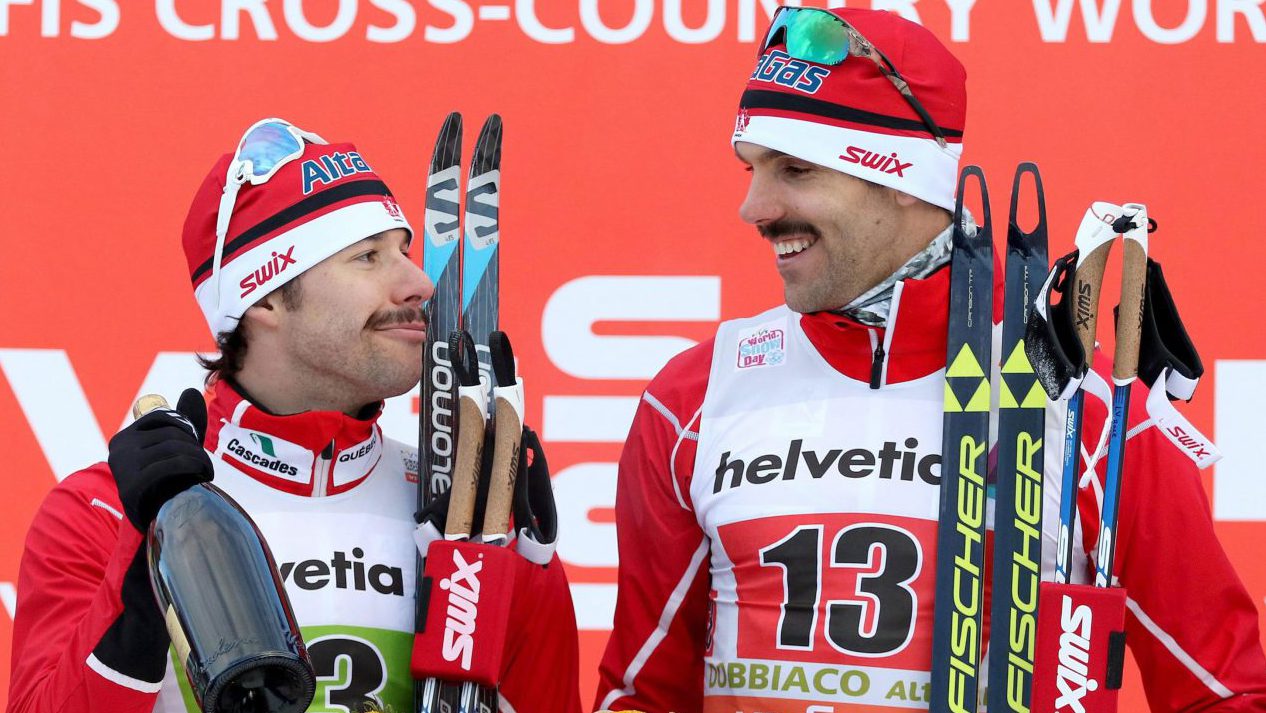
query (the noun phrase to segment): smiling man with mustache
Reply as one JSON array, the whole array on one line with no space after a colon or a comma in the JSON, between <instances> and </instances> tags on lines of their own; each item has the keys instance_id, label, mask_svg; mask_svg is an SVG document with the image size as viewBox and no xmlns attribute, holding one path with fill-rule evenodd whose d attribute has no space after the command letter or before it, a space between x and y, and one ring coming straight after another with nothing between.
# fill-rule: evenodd
<instances>
[{"instance_id":1,"label":"smiling man with mustache","mask_svg":"<svg viewBox=\"0 0 1266 713\"><path fill-rule=\"evenodd\" d=\"M934 34L890 11L783 7L776 11L741 97L731 145L751 180L738 213L754 230L742 239L765 241L786 302L759 315L722 322L714 338L675 356L646 387L621 457L616 498L620 569L614 628L602 665L597 708L679 712L903 710L928 709L945 398L951 225L967 110L966 71ZM1117 574L1132 598L1127 639L1140 665L1154 711L1258 711L1266 704L1266 663L1258 640L1257 611L1216 540L1199 475L1139 409L1132 414L1118 549ZM1062 411L1048 404L1046 443L1061 443ZM1078 539L1078 581L1086 582L1094 543ZM1081 492L1083 517L1098 505L1087 479ZM1004 686L1007 672L990 672L993 686ZM1097 435L1086 431L1084 448L1094 453ZM1055 541L1052 517L1041 536Z\"/></svg>"}]
</instances>

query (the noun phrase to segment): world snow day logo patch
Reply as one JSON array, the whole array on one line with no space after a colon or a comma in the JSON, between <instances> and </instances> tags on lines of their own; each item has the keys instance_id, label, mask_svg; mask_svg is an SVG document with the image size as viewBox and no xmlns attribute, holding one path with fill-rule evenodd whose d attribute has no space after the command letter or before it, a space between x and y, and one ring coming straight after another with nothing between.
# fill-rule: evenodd
<instances>
[{"instance_id":1,"label":"world snow day logo patch","mask_svg":"<svg viewBox=\"0 0 1266 713\"><path fill-rule=\"evenodd\" d=\"M777 366L783 364L786 358L786 333L781 324L762 325L753 333L739 338L737 353L737 369L744 369L768 366Z\"/></svg>"}]
</instances>

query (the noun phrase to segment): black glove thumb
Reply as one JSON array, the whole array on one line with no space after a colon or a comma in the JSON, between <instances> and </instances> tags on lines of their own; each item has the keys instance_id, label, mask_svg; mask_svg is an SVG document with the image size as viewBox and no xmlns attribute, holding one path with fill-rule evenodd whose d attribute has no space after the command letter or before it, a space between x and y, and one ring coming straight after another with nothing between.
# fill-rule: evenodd
<instances>
[{"instance_id":1,"label":"black glove thumb","mask_svg":"<svg viewBox=\"0 0 1266 713\"><path fill-rule=\"evenodd\" d=\"M199 443L204 443L208 419L206 403L201 391L194 388L187 388L180 396L175 410L187 419L193 427Z\"/></svg>"}]
</instances>

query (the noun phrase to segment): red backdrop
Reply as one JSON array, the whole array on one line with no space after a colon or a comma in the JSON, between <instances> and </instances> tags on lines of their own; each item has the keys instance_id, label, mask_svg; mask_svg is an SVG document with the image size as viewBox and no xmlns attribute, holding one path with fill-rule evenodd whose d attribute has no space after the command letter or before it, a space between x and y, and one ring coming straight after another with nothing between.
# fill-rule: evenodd
<instances>
[{"instance_id":1,"label":"red backdrop","mask_svg":"<svg viewBox=\"0 0 1266 713\"><path fill-rule=\"evenodd\" d=\"M577 589L589 699L614 589L613 470L633 398L666 355L708 334L716 320L764 309L781 297L771 252L735 214L747 178L727 146L737 98L753 61L753 39L774 5L760 0L517 0L511 6L458 0L157 0L154 4L98 0L0 0L0 450L6 461L0 525L0 696L7 699L13 593L24 532L44 493L70 471L98 458L138 392L193 380L188 353L213 347L191 295L177 237L189 199L210 164L258 117L277 114L331 139L353 139L419 226L429 148L445 113L460 109L472 124L494 110L506 118L502 216L503 315L529 388L529 421L542 424L568 529L562 551ZM1266 259L1257 204L1263 143L1266 18L1255 0L1045 0L999 2L966 0L852 0L851 5L890 8L916 18L947 42L968 68L970 98L964 160L982 165L994 182L995 213L1005 215L1011 172L1019 160L1038 161L1047 185L1054 254L1071 250L1072 232L1090 200L1145 202L1162 227L1152 239L1210 374L1186 414L1221 443L1227 458L1205 477L1221 537L1260 608L1266 588L1259 543L1266 537L1266 485L1256 453L1257 402L1266 396L1266 342L1249 289ZM410 403L393 404L387 429L402 439L410 436ZM1137 681L1130 681L1123 711L1142 705Z\"/></svg>"}]
</instances>

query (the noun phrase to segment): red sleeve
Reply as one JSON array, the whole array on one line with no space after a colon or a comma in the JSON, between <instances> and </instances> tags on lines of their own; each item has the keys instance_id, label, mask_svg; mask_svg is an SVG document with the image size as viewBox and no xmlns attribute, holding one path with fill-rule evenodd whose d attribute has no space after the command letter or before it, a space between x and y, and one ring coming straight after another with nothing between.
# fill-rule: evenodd
<instances>
[{"instance_id":1,"label":"red sleeve","mask_svg":"<svg viewBox=\"0 0 1266 713\"><path fill-rule=\"evenodd\" d=\"M1146 423L1146 385L1137 381L1132 389L1129 423L1136 432L1127 442L1121 497L1120 536L1113 573L1127 592L1126 640L1139 666L1151 710L1193 713L1266 711L1266 659L1261 648L1257 609L1216 538L1209 504L1196 466L1153 426ZM1090 424L1103 422L1104 405L1087 399L1087 448L1093 448L1100 430ZM1097 540L1098 514L1092 510L1084 522L1095 530L1087 538ZM1101 483L1106 469L1106 456L1096 464Z\"/></svg>"},{"instance_id":2,"label":"red sleeve","mask_svg":"<svg viewBox=\"0 0 1266 713\"><path fill-rule=\"evenodd\" d=\"M675 357L650 383L638 408L620 460L616 504L616 517L619 553L618 592L613 631L601 664L596 708L641 710L656 713L699 711L702 707L705 644L708 631L709 593L708 540L698 524L688 492L698 437L698 414L706 388L712 353L711 339Z\"/></svg>"},{"instance_id":3,"label":"red sleeve","mask_svg":"<svg viewBox=\"0 0 1266 713\"><path fill-rule=\"evenodd\" d=\"M579 649L574 606L561 560L555 555L549 566L526 565L519 570L516 589L531 596L516 596L509 616L514 628L506 638L513 644L503 663L503 675L500 694L519 713L578 713L582 710L579 694Z\"/></svg>"},{"instance_id":4,"label":"red sleeve","mask_svg":"<svg viewBox=\"0 0 1266 713\"><path fill-rule=\"evenodd\" d=\"M153 709L159 685L128 678L99 663L93 653L122 612L121 590L124 577L141 545L142 537L132 526L119 527L123 511L106 464L102 463L74 474L53 489L38 510L27 536L19 572L12 644L12 671L8 713L131 713Z\"/></svg>"}]
</instances>

